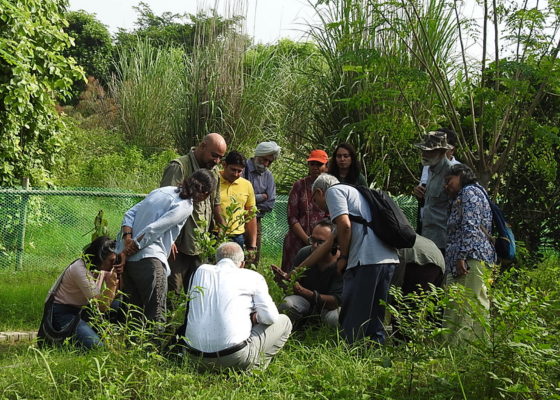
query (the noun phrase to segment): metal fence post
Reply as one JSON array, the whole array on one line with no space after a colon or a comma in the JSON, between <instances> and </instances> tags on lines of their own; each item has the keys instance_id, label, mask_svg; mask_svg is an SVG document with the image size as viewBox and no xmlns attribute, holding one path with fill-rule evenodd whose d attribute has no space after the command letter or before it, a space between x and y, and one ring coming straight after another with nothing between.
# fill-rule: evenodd
<instances>
[{"instance_id":1,"label":"metal fence post","mask_svg":"<svg viewBox=\"0 0 560 400\"><path fill-rule=\"evenodd\" d=\"M29 195L25 193L22 196L22 200L20 210L20 214L19 233L17 245L16 264L15 270L22 269L25 238L26 220L27 206ZM23 190L29 190L29 178L22 178L22 186Z\"/></svg>"}]
</instances>

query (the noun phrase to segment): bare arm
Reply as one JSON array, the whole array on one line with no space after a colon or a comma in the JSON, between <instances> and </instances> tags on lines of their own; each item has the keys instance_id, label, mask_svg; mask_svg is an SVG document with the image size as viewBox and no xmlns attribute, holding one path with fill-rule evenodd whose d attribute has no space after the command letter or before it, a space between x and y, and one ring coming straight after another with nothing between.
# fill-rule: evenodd
<instances>
[{"instance_id":1,"label":"bare arm","mask_svg":"<svg viewBox=\"0 0 560 400\"><path fill-rule=\"evenodd\" d=\"M100 279L103 279L105 284L105 290L98 295L96 299L100 300L97 304L100 311L104 312L108 310L115 296L118 286L119 280L118 282L117 272L113 269L112 271L108 271L101 276Z\"/></svg>"},{"instance_id":2,"label":"bare arm","mask_svg":"<svg viewBox=\"0 0 560 400\"><path fill-rule=\"evenodd\" d=\"M247 242L246 246L248 247L252 247L252 248L256 247L257 225L257 220L255 215L253 218L246 223L245 228L245 229L247 233ZM252 208L253 207L246 207L247 211L251 212Z\"/></svg>"},{"instance_id":3,"label":"bare arm","mask_svg":"<svg viewBox=\"0 0 560 400\"><path fill-rule=\"evenodd\" d=\"M325 258L333 247L334 240L337 235L332 233L327 239L324 244L319 247L314 251L312 252L310 256L305 259L297 268L300 268L317 264L321 260Z\"/></svg>"},{"instance_id":4,"label":"bare arm","mask_svg":"<svg viewBox=\"0 0 560 400\"><path fill-rule=\"evenodd\" d=\"M220 205L216 205L213 209L213 217L215 222L215 226L219 225L217 224L224 225L225 225L225 222L221 214L222 214L222 210Z\"/></svg>"},{"instance_id":5,"label":"bare arm","mask_svg":"<svg viewBox=\"0 0 560 400\"><path fill-rule=\"evenodd\" d=\"M327 310L335 310L338 306L337 302L334 296L330 295L320 294L320 299L322 303ZM314 292L310 290L303 287L297 283L293 289L295 294L305 298L307 300L312 303L314 296Z\"/></svg>"},{"instance_id":6,"label":"bare arm","mask_svg":"<svg viewBox=\"0 0 560 400\"><path fill-rule=\"evenodd\" d=\"M347 214L343 214L335 218L333 222L336 224L337 228L339 249L340 251L340 257L337 262L337 269L340 275L343 273L347 266L349 252L352 234L351 229L351 222Z\"/></svg>"}]
</instances>

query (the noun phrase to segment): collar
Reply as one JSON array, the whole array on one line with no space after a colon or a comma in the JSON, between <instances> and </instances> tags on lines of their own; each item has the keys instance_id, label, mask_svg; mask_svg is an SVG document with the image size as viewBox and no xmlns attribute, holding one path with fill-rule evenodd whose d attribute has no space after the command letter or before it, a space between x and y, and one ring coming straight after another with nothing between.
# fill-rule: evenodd
<instances>
[{"instance_id":1,"label":"collar","mask_svg":"<svg viewBox=\"0 0 560 400\"><path fill-rule=\"evenodd\" d=\"M236 180L233 182L231 182L222 177L223 170L219 172L220 176L220 182L229 185L237 185L239 180L242 179L241 177Z\"/></svg>"},{"instance_id":2,"label":"collar","mask_svg":"<svg viewBox=\"0 0 560 400\"><path fill-rule=\"evenodd\" d=\"M251 157L248 161L247 159L246 167L249 171L249 172L253 173L254 172L260 175L261 173L257 171L252 158Z\"/></svg>"},{"instance_id":3,"label":"collar","mask_svg":"<svg viewBox=\"0 0 560 400\"><path fill-rule=\"evenodd\" d=\"M238 268L231 259L227 258L224 258L217 263L216 266L222 268Z\"/></svg>"},{"instance_id":4,"label":"collar","mask_svg":"<svg viewBox=\"0 0 560 400\"><path fill-rule=\"evenodd\" d=\"M195 157L194 154L196 147L191 147L191 149L189 153L189 157L192 165L194 167L192 171L196 171L201 168L199 167Z\"/></svg>"}]
</instances>

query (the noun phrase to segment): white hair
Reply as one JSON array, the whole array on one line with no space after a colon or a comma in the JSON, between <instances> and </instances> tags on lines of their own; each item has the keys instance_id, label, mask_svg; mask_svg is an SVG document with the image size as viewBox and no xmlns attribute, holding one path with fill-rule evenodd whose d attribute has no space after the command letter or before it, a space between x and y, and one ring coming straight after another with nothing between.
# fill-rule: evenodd
<instances>
[{"instance_id":1,"label":"white hair","mask_svg":"<svg viewBox=\"0 0 560 400\"><path fill-rule=\"evenodd\" d=\"M227 242L221 244L216 251L216 258L217 262L218 262L225 258L229 259L239 268L244 260L244 253L242 249L238 243L234 242Z\"/></svg>"},{"instance_id":2,"label":"white hair","mask_svg":"<svg viewBox=\"0 0 560 400\"><path fill-rule=\"evenodd\" d=\"M316 189L319 189L324 192L332 186L339 183L339 180L334 176L330 174L326 173L322 173L314 182L312 186L312 192L315 192Z\"/></svg>"}]
</instances>

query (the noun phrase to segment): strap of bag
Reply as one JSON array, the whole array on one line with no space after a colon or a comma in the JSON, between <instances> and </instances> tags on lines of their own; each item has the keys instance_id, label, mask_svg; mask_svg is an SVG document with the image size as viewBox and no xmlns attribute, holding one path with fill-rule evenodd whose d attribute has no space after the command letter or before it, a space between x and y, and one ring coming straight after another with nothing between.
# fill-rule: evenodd
<instances>
[{"instance_id":1,"label":"strap of bag","mask_svg":"<svg viewBox=\"0 0 560 400\"><path fill-rule=\"evenodd\" d=\"M66 268L59 276L51 288L48 293L48 300L46 301L50 301L50 299L54 297L60 286L62 282L64 276L67 271L73 263L77 261L77 260L72 263L66 267Z\"/></svg>"},{"instance_id":2,"label":"strap of bag","mask_svg":"<svg viewBox=\"0 0 560 400\"><path fill-rule=\"evenodd\" d=\"M496 239L491 235L489 233L485 227L481 224L480 223L480 228L484 233L488 239L490 241L492 245L496 245L495 244Z\"/></svg>"}]
</instances>

